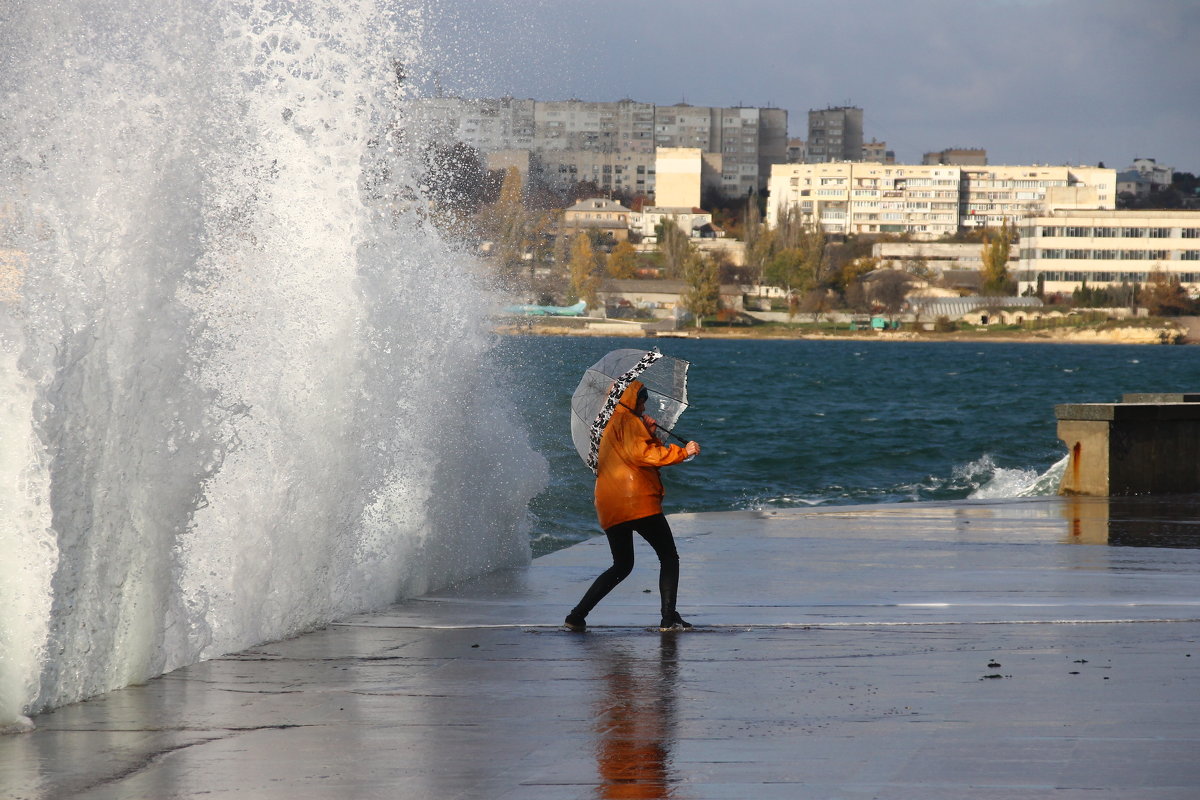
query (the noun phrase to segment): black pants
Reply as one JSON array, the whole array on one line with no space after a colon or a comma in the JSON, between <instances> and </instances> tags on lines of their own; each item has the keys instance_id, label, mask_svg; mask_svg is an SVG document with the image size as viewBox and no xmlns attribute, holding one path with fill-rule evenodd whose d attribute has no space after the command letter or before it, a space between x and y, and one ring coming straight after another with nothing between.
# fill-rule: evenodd
<instances>
[{"instance_id":1,"label":"black pants","mask_svg":"<svg viewBox=\"0 0 1200 800\"><path fill-rule=\"evenodd\" d=\"M659 590L663 618L670 620L675 616L679 574L679 559L671 530L665 516L660 513L651 516L618 524L605 531L613 557L613 565L598 577L571 613L584 618L605 596L631 573L635 562L634 553L633 532L638 532L652 547L660 560Z\"/></svg>"}]
</instances>

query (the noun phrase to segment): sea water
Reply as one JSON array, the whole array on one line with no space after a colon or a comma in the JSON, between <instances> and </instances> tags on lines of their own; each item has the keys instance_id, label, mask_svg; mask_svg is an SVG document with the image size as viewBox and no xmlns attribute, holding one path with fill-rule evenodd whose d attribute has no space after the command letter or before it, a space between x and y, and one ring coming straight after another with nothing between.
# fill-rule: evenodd
<instances>
[{"instance_id":1,"label":"sea water","mask_svg":"<svg viewBox=\"0 0 1200 800\"><path fill-rule=\"evenodd\" d=\"M664 353L691 361L688 390L691 403L676 429L701 443L703 454L691 463L663 469L667 513L829 506L852 504L1010 498L1056 494L1068 451L1056 435L1056 403L1119 402L1123 393L1195 391L1200 385L1200 349L1189 347L937 342L618 339L510 337L501 349L506 359L543 381L522 388L523 408L535 445L551 464L551 483L535 500L535 553L546 552L598 533L591 501L592 477L571 445L567 414L571 393L583 370L611 348L658 346Z\"/></svg>"},{"instance_id":2,"label":"sea water","mask_svg":"<svg viewBox=\"0 0 1200 800\"><path fill-rule=\"evenodd\" d=\"M421 11L398 2L275 0L61 0L4 4L0 18L0 554L0 726L23 723L26 715L282 636L530 557L527 503L545 483L545 460L531 448L485 319L498 300L476 278L472 260L439 237L426 221L417 164L427 139L398 110L408 88L396 78L422 67Z\"/></svg>"}]
</instances>

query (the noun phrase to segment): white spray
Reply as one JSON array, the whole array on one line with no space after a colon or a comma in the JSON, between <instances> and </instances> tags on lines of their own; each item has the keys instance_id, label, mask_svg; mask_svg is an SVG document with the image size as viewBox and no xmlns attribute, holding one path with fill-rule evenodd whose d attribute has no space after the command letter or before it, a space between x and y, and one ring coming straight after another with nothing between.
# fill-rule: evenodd
<instances>
[{"instance_id":1,"label":"white spray","mask_svg":"<svg viewBox=\"0 0 1200 800\"><path fill-rule=\"evenodd\" d=\"M0 724L232 650L279 637L487 570L528 560L526 502L544 485L545 464L529 447L497 369L489 366L491 295L473 278L470 264L424 224L410 153L421 150L421 132L403 124L395 63L419 60L419 13L386 13L369 0L97 1L19 4L0 13L0 99L7 122L0 134L0 566Z\"/></svg>"}]
</instances>

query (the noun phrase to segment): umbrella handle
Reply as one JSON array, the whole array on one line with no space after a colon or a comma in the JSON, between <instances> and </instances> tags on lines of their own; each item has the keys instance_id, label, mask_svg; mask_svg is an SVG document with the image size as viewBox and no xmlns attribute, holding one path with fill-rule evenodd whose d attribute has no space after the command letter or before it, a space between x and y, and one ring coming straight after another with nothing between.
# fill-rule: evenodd
<instances>
[{"instance_id":1,"label":"umbrella handle","mask_svg":"<svg viewBox=\"0 0 1200 800\"><path fill-rule=\"evenodd\" d=\"M676 434L671 430L663 428L657 427L655 429L665 433L675 439L681 443L686 445L690 441L682 437Z\"/></svg>"}]
</instances>

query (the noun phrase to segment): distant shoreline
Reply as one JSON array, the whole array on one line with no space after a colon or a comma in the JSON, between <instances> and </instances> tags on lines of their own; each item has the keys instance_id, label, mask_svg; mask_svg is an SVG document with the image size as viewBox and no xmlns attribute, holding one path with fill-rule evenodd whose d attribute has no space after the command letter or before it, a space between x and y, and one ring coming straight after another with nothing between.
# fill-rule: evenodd
<instances>
[{"instance_id":1,"label":"distant shoreline","mask_svg":"<svg viewBox=\"0 0 1200 800\"><path fill-rule=\"evenodd\" d=\"M1035 331L922 332L908 331L814 332L748 328L708 328L673 331L657 336L630 325L627 334L608 325L600 329L590 329L584 325L556 325L545 320L524 324L507 321L494 327L495 332L501 335L574 336L588 337L661 338L752 340L778 340L884 342L1037 343L1062 344L1118 344L1162 346L1200 344L1200 340L1189 339L1183 331L1157 327L1125 327L1105 329L1090 328Z\"/></svg>"}]
</instances>

